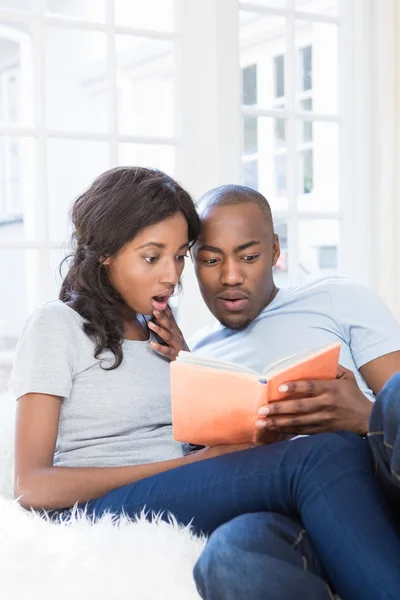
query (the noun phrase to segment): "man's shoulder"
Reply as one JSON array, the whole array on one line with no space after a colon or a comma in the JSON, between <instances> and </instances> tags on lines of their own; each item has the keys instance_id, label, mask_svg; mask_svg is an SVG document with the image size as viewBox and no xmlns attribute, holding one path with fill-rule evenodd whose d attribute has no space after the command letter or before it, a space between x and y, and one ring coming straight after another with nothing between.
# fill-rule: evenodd
<instances>
[{"instance_id":1,"label":"man's shoulder","mask_svg":"<svg viewBox=\"0 0 400 600\"><path fill-rule=\"evenodd\" d=\"M367 294L371 291L365 286L347 278L338 276L331 276L333 277L319 279L294 287L282 289L282 296L288 301L301 298L310 299L323 293L345 296L354 293L360 294L365 293Z\"/></svg>"},{"instance_id":2,"label":"man's shoulder","mask_svg":"<svg viewBox=\"0 0 400 600\"><path fill-rule=\"evenodd\" d=\"M196 351L200 349L203 345L207 344L214 338L221 336L221 332L225 329L216 319L213 323L202 328L197 331L190 337L188 341L188 345L191 351Z\"/></svg>"}]
</instances>

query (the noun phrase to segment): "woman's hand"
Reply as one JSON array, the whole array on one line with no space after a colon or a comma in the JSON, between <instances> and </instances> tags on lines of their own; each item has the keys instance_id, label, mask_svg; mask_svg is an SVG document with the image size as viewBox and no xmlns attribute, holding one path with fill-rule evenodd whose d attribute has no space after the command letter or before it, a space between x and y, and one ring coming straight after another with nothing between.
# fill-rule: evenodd
<instances>
[{"instance_id":1,"label":"woman's hand","mask_svg":"<svg viewBox=\"0 0 400 600\"><path fill-rule=\"evenodd\" d=\"M155 333L165 341L167 345L165 346L155 341L151 341L150 344L153 350L162 354L172 361L174 361L181 350L188 351L189 350L182 333L177 324L169 306L163 311L156 310L153 312L156 322L150 321L147 326Z\"/></svg>"}]
</instances>

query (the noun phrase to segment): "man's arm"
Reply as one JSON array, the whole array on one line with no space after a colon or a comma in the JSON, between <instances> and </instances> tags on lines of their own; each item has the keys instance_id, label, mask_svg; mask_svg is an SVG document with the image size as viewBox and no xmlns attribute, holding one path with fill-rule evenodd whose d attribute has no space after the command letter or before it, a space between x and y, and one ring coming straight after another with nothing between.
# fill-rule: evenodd
<instances>
[{"instance_id":1,"label":"man's arm","mask_svg":"<svg viewBox=\"0 0 400 600\"><path fill-rule=\"evenodd\" d=\"M370 389L371 389L376 396L385 384L395 373L400 372L400 351L393 352L375 359L360 367L359 371Z\"/></svg>"}]
</instances>

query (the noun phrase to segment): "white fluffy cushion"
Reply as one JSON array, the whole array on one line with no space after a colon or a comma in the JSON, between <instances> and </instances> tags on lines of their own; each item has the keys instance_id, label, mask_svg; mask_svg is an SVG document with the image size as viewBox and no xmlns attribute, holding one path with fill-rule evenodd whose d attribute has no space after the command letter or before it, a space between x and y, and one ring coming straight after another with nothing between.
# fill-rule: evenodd
<instances>
[{"instance_id":1,"label":"white fluffy cushion","mask_svg":"<svg viewBox=\"0 0 400 600\"><path fill-rule=\"evenodd\" d=\"M94 524L83 518L74 519L71 524L54 524L24 510L12 498L11 473L15 404L6 393L0 396L0 597L6 600L20 600L27 598L46 600L100 600L111 598L115 600L194 600L199 598L192 576L192 570L204 544L204 540L193 536L187 528L180 527L176 522L167 523L159 521L151 524L142 518L135 523L122 517L117 525L112 525L110 517L106 517Z\"/></svg>"}]
</instances>

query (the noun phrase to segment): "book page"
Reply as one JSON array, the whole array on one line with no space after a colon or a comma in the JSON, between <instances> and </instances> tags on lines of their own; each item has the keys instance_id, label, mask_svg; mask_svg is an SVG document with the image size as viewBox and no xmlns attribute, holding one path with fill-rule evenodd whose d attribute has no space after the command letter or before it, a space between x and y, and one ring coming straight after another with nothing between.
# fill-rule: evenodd
<instances>
[{"instance_id":1,"label":"book page","mask_svg":"<svg viewBox=\"0 0 400 600\"><path fill-rule=\"evenodd\" d=\"M180 351L176 360L177 362L189 364L205 368L210 368L222 371L230 371L238 373L244 373L248 374L259 375L256 371L241 365L232 362L205 356L190 352L184 351Z\"/></svg>"}]
</instances>

